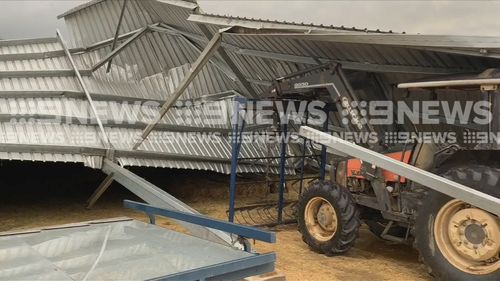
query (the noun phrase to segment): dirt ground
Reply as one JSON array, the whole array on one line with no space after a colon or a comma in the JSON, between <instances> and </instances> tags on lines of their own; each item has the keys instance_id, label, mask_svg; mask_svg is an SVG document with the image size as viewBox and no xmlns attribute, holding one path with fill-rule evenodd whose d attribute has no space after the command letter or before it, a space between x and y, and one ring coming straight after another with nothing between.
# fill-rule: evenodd
<instances>
[{"instance_id":1,"label":"dirt ground","mask_svg":"<svg viewBox=\"0 0 500 281\"><path fill-rule=\"evenodd\" d=\"M2 189L0 197L0 231L13 231L83 221L126 216L145 221L147 220L142 214L123 209L121 205L123 199L138 199L119 185L113 185L91 211L85 208L85 201L103 177L99 172L70 166L30 164L22 166L0 163L0 185ZM363 227L354 248L344 256L328 257L313 252L303 243L295 224L273 228L277 233L277 244L256 243L255 247L259 253L273 251L277 254L277 269L285 274L288 280L427 280L431 280L423 267L417 260L417 253L409 246L396 244L378 239ZM177 196L204 214L224 219L227 206L227 177L205 172L168 171L157 169L147 169L135 171ZM246 186L238 194L239 203L250 198L259 200L263 197L262 191L252 198L256 186ZM160 219L157 223L162 226L176 228L168 220Z\"/></svg>"}]
</instances>

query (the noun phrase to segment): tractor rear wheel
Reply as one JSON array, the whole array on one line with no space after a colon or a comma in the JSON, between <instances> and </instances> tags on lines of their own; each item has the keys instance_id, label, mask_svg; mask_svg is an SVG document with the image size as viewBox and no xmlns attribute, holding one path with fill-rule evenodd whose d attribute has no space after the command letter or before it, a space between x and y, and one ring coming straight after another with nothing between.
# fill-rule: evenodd
<instances>
[{"instance_id":1,"label":"tractor rear wheel","mask_svg":"<svg viewBox=\"0 0 500 281\"><path fill-rule=\"evenodd\" d=\"M500 219L496 216L479 208L429 189L421 203L423 207L419 208L414 230L415 240L415 245L424 263L428 266L429 272L439 280L472 280L477 281L500 280ZM469 165L449 169L441 176L463 184L496 197L500 197L500 169L479 165Z\"/></svg>"},{"instance_id":2,"label":"tractor rear wheel","mask_svg":"<svg viewBox=\"0 0 500 281\"><path fill-rule=\"evenodd\" d=\"M346 188L338 186L329 182L316 182L309 187L301 196L298 203L298 229L301 233L304 241L314 251L328 255L340 254L349 250L353 245L355 240L358 236L359 228L361 223L356 205L350 193Z\"/></svg>"}]
</instances>

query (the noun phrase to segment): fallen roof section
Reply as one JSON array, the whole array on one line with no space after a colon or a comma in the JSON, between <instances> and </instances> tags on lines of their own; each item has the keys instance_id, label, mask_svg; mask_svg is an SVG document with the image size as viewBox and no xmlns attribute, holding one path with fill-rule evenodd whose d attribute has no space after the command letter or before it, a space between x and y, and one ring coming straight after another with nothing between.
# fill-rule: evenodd
<instances>
[{"instance_id":1,"label":"fallen roof section","mask_svg":"<svg viewBox=\"0 0 500 281\"><path fill-rule=\"evenodd\" d=\"M231 97L238 94L230 85L219 82L207 85L207 81L221 76L213 64L207 66L188 88L180 101L181 107L175 107L163 118L154 134L139 151L130 151L132 142L155 113L161 102L176 88L190 67L188 63L171 69L165 74L158 74L146 77L137 81L128 79L131 69L113 65L110 75L103 74L104 69L82 78L94 99L93 103L98 110L98 115L115 151L114 156L120 165L208 170L224 173L230 172L230 144L228 135L231 129L228 117L231 113ZM72 69L62 75L59 70L71 67L60 44L51 39L10 41L1 48L4 54L25 55L21 61L6 57L0 58L0 69L7 74L0 78L0 159L34 161L79 162L93 168L101 168L103 158L108 156L104 145L99 139L96 118ZM242 146L242 154L248 158L267 156L267 147L262 141ZM79 70L86 69L96 60L96 50L73 55ZM265 172L267 162L240 163L239 172ZM36 52L51 53L49 57L27 59ZM211 120L210 115L214 110L222 116L222 120ZM277 145L272 150L273 155L278 155L279 151ZM37 71L47 71L47 75L35 75ZM271 167L271 173L278 173L277 167Z\"/></svg>"},{"instance_id":2,"label":"fallen roof section","mask_svg":"<svg viewBox=\"0 0 500 281\"><path fill-rule=\"evenodd\" d=\"M29 119L44 120L57 118L71 121L71 125L62 123L8 124L6 118L2 119L1 127L24 137L2 142L10 147L3 156L9 159L30 160L42 159L83 161L87 166L98 167L99 160L106 156L102 142L78 143L71 134L98 134L94 119L106 119L103 133L120 135L110 142L117 152L116 159L123 165L151 166L177 168L207 169L227 173L229 169L230 143L226 135L231 128L229 123L217 126L208 123L188 124L172 119L181 111L173 107L168 109L149 139L135 152L131 151L134 143L147 123L146 117L157 112L159 105L145 107L145 112L152 113L133 116L134 124L119 123L106 108L114 107L121 112L130 112L131 105L122 103L153 101L160 104L178 94L180 100L202 100L206 97L229 97L234 93L249 97L259 98L277 78L321 63L332 62L340 63L344 69L361 72L381 73L395 78L390 81L398 83L399 74L410 74L404 78L477 72L500 66L500 40L494 37L432 36L386 33L376 30L322 26L211 15L203 14L195 1L128 0L124 10L122 1L94 0L62 14L72 38L67 53L75 59L76 68L72 70L59 40L48 38L0 42L0 104L6 108L2 113L17 115L17 119ZM191 72L194 62L201 58L209 42L223 28L230 28L221 33L220 47L184 91L178 91L183 81ZM202 135L191 144L182 141L167 142L167 133L176 137L185 132L203 133L208 131L224 132L213 143L203 143ZM242 146L242 157L278 156L280 148L272 146L270 156L264 140ZM78 156L78 150L68 158L52 157L46 155L60 155L56 148L66 151L79 145L97 153ZM89 95L104 110L96 116L87 113L89 106L84 98ZM263 172L266 167L257 162L240 165L240 172ZM50 110L39 107L44 103L53 107L67 106L80 108L84 111ZM62 136L59 140L40 140L32 135L36 132ZM220 105L219 111L229 116L231 112L226 100L211 103ZM34 145L50 147L44 154L21 148ZM88 91L82 90L82 82L74 77L74 71L79 71ZM96 66L106 65L112 57L110 72ZM123 21L119 20L123 9Z\"/></svg>"},{"instance_id":3,"label":"fallen roof section","mask_svg":"<svg viewBox=\"0 0 500 281\"><path fill-rule=\"evenodd\" d=\"M55 227L24 233L4 235L0 237L0 245L2 249L0 271L0 278L6 280L158 280L184 280L192 278L196 280L208 277L222 278L228 274L234 278L241 279L257 273L264 273L274 270L275 253L263 254L249 253L154 225L126 218L113 220L98 221Z\"/></svg>"}]
</instances>

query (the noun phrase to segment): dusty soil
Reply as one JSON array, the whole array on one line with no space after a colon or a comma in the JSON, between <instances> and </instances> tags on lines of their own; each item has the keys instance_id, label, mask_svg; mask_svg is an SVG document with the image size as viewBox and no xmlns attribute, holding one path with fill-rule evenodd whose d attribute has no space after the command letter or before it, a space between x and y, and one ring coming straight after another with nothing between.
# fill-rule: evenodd
<instances>
[{"instance_id":1,"label":"dusty soil","mask_svg":"<svg viewBox=\"0 0 500 281\"><path fill-rule=\"evenodd\" d=\"M85 200L104 177L98 172L71 166L51 165L14 165L3 162L0 167L0 184L2 188L0 199L0 231L9 231L36 228L45 226L116 217L126 216L145 221L147 220L142 214L121 208L122 199L138 200L135 196L118 185L113 185L92 210L85 209ZM423 266L417 261L417 253L409 246L396 244L378 239L363 227L355 247L345 256L328 257L313 252L303 243L295 225L288 225L273 228L277 233L278 242L274 244L256 243L255 248L260 252L274 251L278 254L277 269L285 274L288 280L430 280ZM136 172L175 194L200 212L215 217L224 218L227 205L227 177L203 172L168 171L156 169L136 170ZM250 185L242 188L238 196L240 205L245 200L260 200L266 196L260 188ZM178 228L166 219L160 219L157 224L171 228ZM255 196L250 195L259 190Z\"/></svg>"}]
</instances>

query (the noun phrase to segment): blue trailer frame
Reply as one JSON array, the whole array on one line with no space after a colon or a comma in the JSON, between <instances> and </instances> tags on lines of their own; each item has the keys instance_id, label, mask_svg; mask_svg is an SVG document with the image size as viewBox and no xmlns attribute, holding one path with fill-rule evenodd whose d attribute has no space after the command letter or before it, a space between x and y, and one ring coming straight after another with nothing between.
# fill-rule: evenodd
<instances>
[{"instance_id":1,"label":"blue trailer frame","mask_svg":"<svg viewBox=\"0 0 500 281\"><path fill-rule=\"evenodd\" d=\"M238 280L247 277L274 271L274 266L276 259L275 253L268 253L264 254L256 254L253 256L209 266L190 270L158 278L151 280L177 280L181 281L188 280ZM124 200L124 207L146 213L149 217L152 224L154 224L156 215L199 225L223 231L237 235L239 241L247 239L253 239L269 243L276 243L276 236L273 232L262 230L252 227L240 225L234 223L208 217L203 215L187 213L155 207L148 204L141 203L128 200ZM246 252L252 252L249 243L244 243Z\"/></svg>"},{"instance_id":2,"label":"blue trailer frame","mask_svg":"<svg viewBox=\"0 0 500 281\"><path fill-rule=\"evenodd\" d=\"M246 226L239 225L197 214L193 214L155 207L147 204L124 200L124 207L148 214L151 223L155 223L154 216L161 216L230 233L234 240L232 245L212 241L128 218L84 222L13 233L0 233L0 247L9 254L0 256L0 280L32 280L35 275L40 280L130 280L237 280L274 271L276 257L275 253L258 254L251 250L249 238L272 243L277 242L275 233Z\"/></svg>"}]
</instances>

